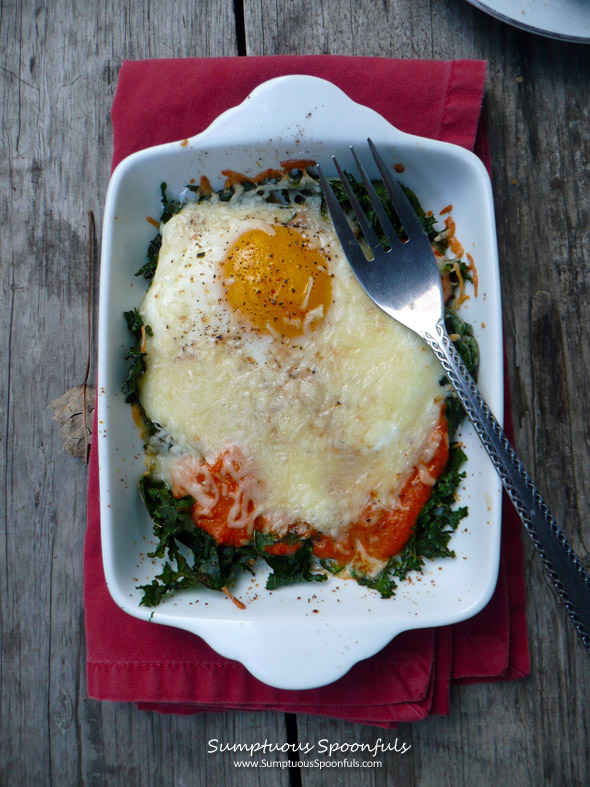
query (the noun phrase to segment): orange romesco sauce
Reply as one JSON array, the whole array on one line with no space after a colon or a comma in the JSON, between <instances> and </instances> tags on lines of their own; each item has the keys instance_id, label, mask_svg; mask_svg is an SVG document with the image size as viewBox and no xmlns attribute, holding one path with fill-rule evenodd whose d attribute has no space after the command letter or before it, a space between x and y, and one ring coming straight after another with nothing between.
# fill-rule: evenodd
<instances>
[{"instance_id":1,"label":"orange romesco sauce","mask_svg":"<svg viewBox=\"0 0 590 787\"><path fill-rule=\"evenodd\" d=\"M269 545L264 548L266 552L272 555L278 556L282 556L289 555L296 553L300 548L300 544L296 543L290 544L282 542L280 542L270 545Z\"/></svg>"},{"instance_id":2,"label":"orange romesco sauce","mask_svg":"<svg viewBox=\"0 0 590 787\"><path fill-rule=\"evenodd\" d=\"M226 494L221 494L210 515L204 516L198 503L194 504L191 513L195 526L204 530L215 539L219 545L239 547L248 544L251 540L251 536L247 527L233 527L229 525L229 515L234 502L238 484L235 478L224 471L224 459L221 455L215 463L209 467L209 471L216 484ZM289 544L282 541L265 547L265 552L277 556L294 554L301 547L299 543ZM254 529L261 530L264 524L264 519L261 515L254 520ZM253 511L253 501L248 502L248 514Z\"/></svg>"},{"instance_id":3,"label":"orange romesco sauce","mask_svg":"<svg viewBox=\"0 0 590 787\"><path fill-rule=\"evenodd\" d=\"M313 551L318 558L335 560L342 564L350 563L358 554L360 548L368 557L385 560L400 552L410 537L419 515L432 493L432 485L424 483L420 478L420 471L416 468L402 489L397 505L391 510L376 509L370 504L366 507L358 521L350 527L344 538L337 540L320 533L312 533ZM196 502L191 513L195 525L203 529L216 540L219 545L242 546L251 541L251 535L247 527L231 527L228 522L238 484L232 475L223 472L223 457L219 457L215 464L210 467L210 472L219 488L224 491L208 516L203 516ZM439 439L437 448L432 458L425 466L428 475L435 480L441 475L448 461L449 453L447 420L442 416L435 430L435 434ZM279 542L264 548L268 553L277 556L294 554L301 546L297 543ZM254 523L254 529L260 530L264 525L264 517L258 516ZM249 514L253 509L253 502L249 501Z\"/></svg>"},{"instance_id":4,"label":"orange romesco sauce","mask_svg":"<svg viewBox=\"0 0 590 787\"><path fill-rule=\"evenodd\" d=\"M367 506L358 522L349 529L347 539L337 541L326 535L321 535L314 539L314 554L321 559L333 559L341 563L349 562L358 550L359 543L369 557L386 560L401 551L410 537L419 515L432 493L432 486L420 481L419 472L416 468L401 491L398 504L391 510L375 511L371 505ZM436 479L441 475L448 461L449 452L447 420L442 417L435 431L441 438L434 456L426 466L429 475Z\"/></svg>"},{"instance_id":5,"label":"orange romesco sauce","mask_svg":"<svg viewBox=\"0 0 590 787\"><path fill-rule=\"evenodd\" d=\"M203 529L216 540L218 544L238 547L247 544L250 540L250 534L246 527L233 527L228 524L230 511L234 503L234 498L229 496L237 491L238 483L231 475L223 472L224 459L221 455L210 468L210 472L220 488L225 488L226 494L220 496L210 515L206 517L201 514L198 502L193 506L191 514L195 525Z\"/></svg>"}]
</instances>

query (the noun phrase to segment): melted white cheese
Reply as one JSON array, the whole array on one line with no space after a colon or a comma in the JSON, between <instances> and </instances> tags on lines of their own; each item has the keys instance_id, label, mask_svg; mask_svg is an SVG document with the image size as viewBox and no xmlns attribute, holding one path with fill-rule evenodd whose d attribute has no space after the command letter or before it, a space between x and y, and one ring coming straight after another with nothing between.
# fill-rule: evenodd
<instances>
[{"instance_id":1,"label":"melted white cheese","mask_svg":"<svg viewBox=\"0 0 590 787\"><path fill-rule=\"evenodd\" d=\"M371 494L376 505L393 500L426 450L439 417L445 391L440 385L441 369L423 341L382 313L363 292L345 258L330 223L312 208L299 209L297 219L310 243L324 249L332 275L332 306L314 330L288 340L251 331L243 318L229 308L221 284L221 262L229 245L247 230L258 226L272 233L272 225L290 220L294 209L254 202L250 197L239 204L212 202L189 204L162 228L163 241L156 273L140 311L153 333L147 340L147 369L141 381L141 400L149 418L161 424L185 454L204 457L212 463L229 445L238 445L256 479L256 513L264 513L278 530L292 522L305 522L333 536L357 518ZM155 472L169 482L177 451L154 458ZM207 498L206 489L193 496Z\"/></svg>"}]
</instances>

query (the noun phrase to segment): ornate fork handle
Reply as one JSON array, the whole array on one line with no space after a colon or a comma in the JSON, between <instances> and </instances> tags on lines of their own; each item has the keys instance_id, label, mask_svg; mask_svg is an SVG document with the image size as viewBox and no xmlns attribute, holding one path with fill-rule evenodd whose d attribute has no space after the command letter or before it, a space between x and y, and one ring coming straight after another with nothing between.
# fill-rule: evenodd
<instances>
[{"instance_id":1,"label":"ornate fork handle","mask_svg":"<svg viewBox=\"0 0 590 787\"><path fill-rule=\"evenodd\" d=\"M451 341L441 319L436 326L436 337L425 331L420 334L438 358L499 474L505 488L542 559L543 563L561 598L586 649L590 654L590 579L580 560L572 549L516 454L501 427L491 412Z\"/></svg>"}]
</instances>

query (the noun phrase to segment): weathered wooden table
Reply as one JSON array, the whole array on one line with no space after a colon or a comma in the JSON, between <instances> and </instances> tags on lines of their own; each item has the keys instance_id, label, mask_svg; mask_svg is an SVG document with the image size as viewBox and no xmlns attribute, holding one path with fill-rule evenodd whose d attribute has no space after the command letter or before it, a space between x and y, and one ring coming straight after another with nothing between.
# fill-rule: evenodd
<instances>
[{"instance_id":1,"label":"weathered wooden table","mask_svg":"<svg viewBox=\"0 0 590 787\"><path fill-rule=\"evenodd\" d=\"M486 106L493 164L508 360L518 449L586 565L590 564L590 451L588 405L590 394L590 47L534 37L496 22L461 0L398 0L368 1L177 0L168 3L5 0L1 3L0 46L2 52L2 228L0 234L2 294L1 334L5 351L0 369L3 435L1 559L2 683L1 783L7 785L84 784L133 785L332 784L493 785L590 785L590 661L558 603L527 540L525 544L532 673L527 681L453 688L451 715L388 731L311 717L264 713L235 713L180 717L141 713L133 706L97 703L86 696L81 561L84 535L86 469L64 451L47 403L81 382L85 373L88 293L86 255L87 210L92 210L100 227L111 156L110 108L120 65L125 58L314 53L430 58L476 57L489 59ZM405 754L385 754L380 770L235 771L230 754L207 754L207 740L283 742L296 736L302 741L403 741L412 748Z\"/></svg>"}]
</instances>

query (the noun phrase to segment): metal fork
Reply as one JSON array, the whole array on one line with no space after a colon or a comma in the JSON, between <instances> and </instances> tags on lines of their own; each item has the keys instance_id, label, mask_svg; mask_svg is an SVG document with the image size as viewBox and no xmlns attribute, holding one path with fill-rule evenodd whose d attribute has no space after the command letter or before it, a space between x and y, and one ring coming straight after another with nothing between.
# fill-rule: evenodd
<instances>
[{"instance_id":1,"label":"metal fork","mask_svg":"<svg viewBox=\"0 0 590 787\"><path fill-rule=\"evenodd\" d=\"M387 192L407 237L407 242L402 242L354 149L351 150L369 198L390 247L385 251L337 160L333 157L338 174L373 258L367 258L320 166L317 166L323 191L339 239L350 264L360 283L370 298L387 314L419 335L436 355L493 463L509 496L540 555L546 569L586 649L590 654L590 578L559 527L482 396L449 337L445 327L441 277L430 243L419 219L401 187L370 139L368 143Z\"/></svg>"}]
</instances>

